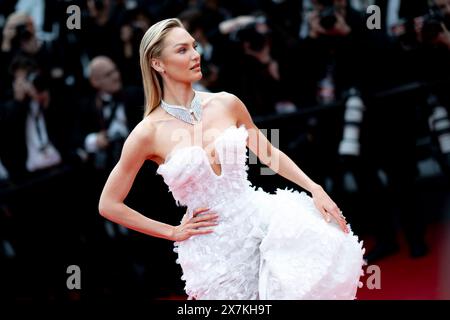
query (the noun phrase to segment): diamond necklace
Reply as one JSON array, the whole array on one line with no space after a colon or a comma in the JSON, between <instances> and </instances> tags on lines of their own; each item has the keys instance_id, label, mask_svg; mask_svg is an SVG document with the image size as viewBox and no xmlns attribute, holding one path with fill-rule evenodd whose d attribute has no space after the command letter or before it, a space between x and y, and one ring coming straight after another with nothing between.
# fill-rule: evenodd
<instances>
[{"instance_id":1,"label":"diamond necklace","mask_svg":"<svg viewBox=\"0 0 450 320\"><path fill-rule=\"evenodd\" d=\"M178 119L193 125L195 124L193 118L195 118L197 122L201 120L202 110L201 105L201 101L196 91L194 91L194 96L191 103L190 108L188 109L182 106L172 105L167 103L161 99L161 107L168 113Z\"/></svg>"}]
</instances>

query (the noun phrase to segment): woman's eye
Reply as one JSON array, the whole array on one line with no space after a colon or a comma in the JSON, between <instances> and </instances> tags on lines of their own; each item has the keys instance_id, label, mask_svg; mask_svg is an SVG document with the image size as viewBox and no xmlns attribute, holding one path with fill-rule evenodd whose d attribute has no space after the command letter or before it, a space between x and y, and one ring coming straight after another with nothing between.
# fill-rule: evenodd
<instances>
[{"instance_id":1,"label":"woman's eye","mask_svg":"<svg viewBox=\"0 0 450 320\"><path fill-rule=\"evenodd\" d=\"M184 48L183 48L179 50L179 53L183 53L187 50Z\"/></svg>"}]
</instances>

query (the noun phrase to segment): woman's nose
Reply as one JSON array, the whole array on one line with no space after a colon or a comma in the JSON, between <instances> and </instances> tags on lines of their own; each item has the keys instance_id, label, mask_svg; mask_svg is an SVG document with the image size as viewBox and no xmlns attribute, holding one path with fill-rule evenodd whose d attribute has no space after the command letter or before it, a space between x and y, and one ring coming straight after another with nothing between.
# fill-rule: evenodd
<instances>
[{"instance_id":1,"label":"woman's nose","mask_svg":"<svg viewBox=\"0 0 450 320\"><path fill-rule=\"evenodd\" d=\"M199 51L198 53L195 49L192 56L193 61L194 60L200 59L200 56Z\"/></svg>"}]
</instances>

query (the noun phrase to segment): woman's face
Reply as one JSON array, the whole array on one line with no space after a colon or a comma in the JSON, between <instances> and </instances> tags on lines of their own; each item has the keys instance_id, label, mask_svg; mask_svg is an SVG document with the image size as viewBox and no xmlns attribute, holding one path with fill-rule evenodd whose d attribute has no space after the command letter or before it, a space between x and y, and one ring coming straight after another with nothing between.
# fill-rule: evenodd
<instances>
[{"instance_id":1,"label":"woman's face","mask_svg":"<svg viewBox=\"0 0 450 320\"><path fill-rule=\"evenodd\" d=\"M169 79L182 82L195 82L201 79L202 75L200 65L200 55L196 49L197 44L194 38L183 28L173 28L168 34L164 41L164 48L162 51L161 57L159 60L161 69L165 71L163 75Z\"/></svg>"}]
</instances>

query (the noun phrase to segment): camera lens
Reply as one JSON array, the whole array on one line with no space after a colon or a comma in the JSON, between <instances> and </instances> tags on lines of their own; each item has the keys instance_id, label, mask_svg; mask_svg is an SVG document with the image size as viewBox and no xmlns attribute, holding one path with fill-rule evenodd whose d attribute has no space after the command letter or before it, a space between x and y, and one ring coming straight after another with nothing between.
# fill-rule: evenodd
<instances>
[{"instance_id":1,"label":"camera lens","mask_svg":"<svg viewBox=\"0 0 450 320\"><path fill-rule=\"evenodd\" d=\"M103 0L94 0L94 5L96 9L96 10L100 11L104 9L104 4Z\"/></svg>"},{"instance_id":2,"label":"camera lens","mask_svg":"<svg viewBox=\"0 0 450 320\"><path fill-rule=\"evenodd\" d=\"M31 32L29 32L26 25L25 24L21 24L16 26L16 34L14 38L14 41L18 42L25 41L29 40L32 36Z\"/></svg>"},{"instance_id":3,"label":"camera lens","mask_svg":"<svg viewBox=\"0 0 450 320\"><path fill-rule=\"evenodd\" d=\"M27 78L28 80L34 87L38 92L42 92L48 89L49 87L49 83L47 77L42 74L39 72L33 72L29 74Z\"/></svg>"},{"instance_id":4,"label":"camera lens","mask_svg":"<svg viewBox=\"0 0 450 320\"><path fill-rule=\"evenodd\" d=\"M439 33L444 31L441 24L445 22L445 18L443 14L438 7L431 7L428 14L423 17L423 25L421 30L423 41L427 43L431 42L437 37Z\"/></svg>"},{"instance_id":5,"label":"camera lens","mask_svg":"<svg viewBox=\"0 0 450 320\"><path fill-rule=\"evenodd\" d=\"M334 7L330 6L323 9L320 13L320 24L324 29L329 30L333 28L337 21L337 20Z\"/></svg>"},{"instance_id":6,"label":"camera lens","mask_svg":"<svg viewBox=\"0 0 450 320\"><path fill-rule=\"evenodd\" d=\"M238 37L239 41L248 43L250 48L254 51L259 52L263 49L267 42L267 36L266 34L262 34L257 31L255 27L255 25L251 24L253 25L248 26L243 29L239 30L237 37Z\"/></svg>"}]
</instances>

